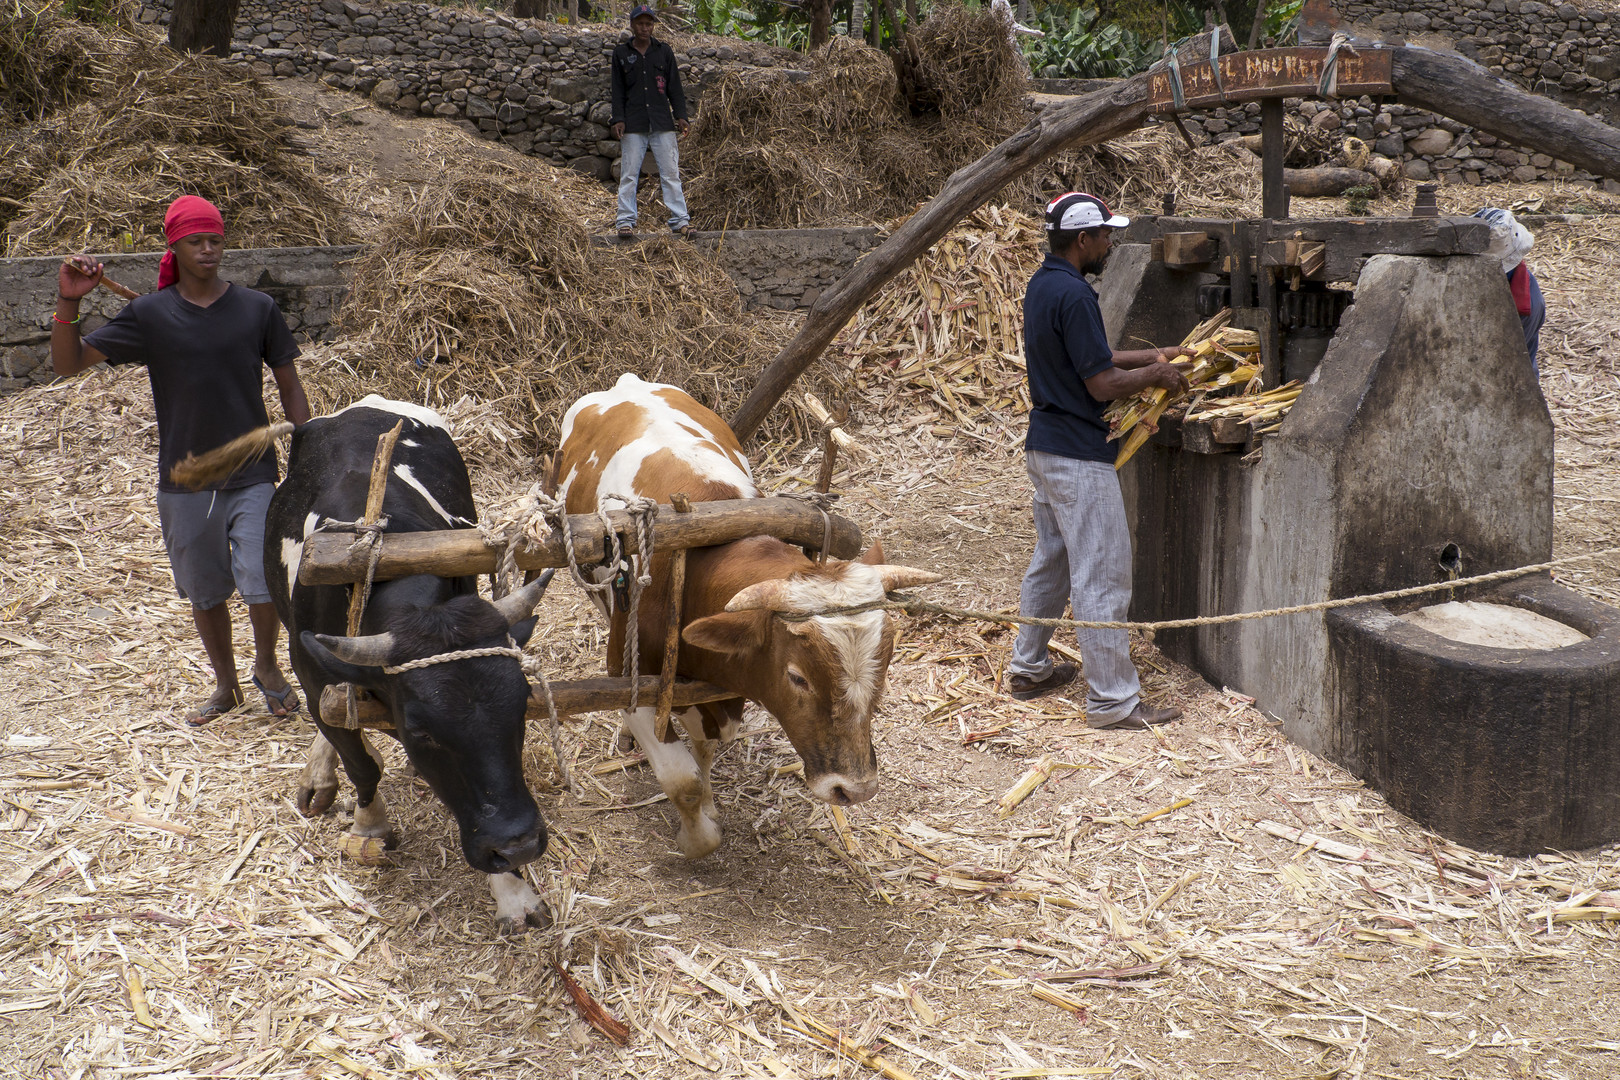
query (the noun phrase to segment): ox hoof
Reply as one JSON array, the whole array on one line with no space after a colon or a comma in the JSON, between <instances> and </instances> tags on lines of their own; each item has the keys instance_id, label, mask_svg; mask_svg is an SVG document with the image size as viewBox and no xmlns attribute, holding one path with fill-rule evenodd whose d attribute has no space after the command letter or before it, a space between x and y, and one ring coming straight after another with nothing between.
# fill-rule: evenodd
<instances>
[{"instance_id":1,"label":"ox hoof","mask_svg":"<svg viewBox=\"0 0 1620 1080\"><path fill-rule=\"evenodd\" d=\"M722 837L718 824L708 819L702 819L698 825L692 828L683 827L678 831L676 839L677 845L685 859L689 861L699 860L713 853L720 845Z\"/></svg>"},{"instance_id":2,"label":"ox hoof","mask_svg":"<svg viewBox=\"0 0 1620 1080\"><path fill-rule=\"evenodd\" d=\"M329 787L313 787L299 786L295 797L297 809L303 816L311 818L320 816L330 810L335 801L338 786L334 785Z\"/></svg>"},{"instance_id":3,"label":"ox hoof","mask_svg":"<svg viewBox=\"0 0 1620 1080\"><path fill-rule=\"evenodd\" d=\"M387 852L397 846L397 836L391 832L383 836L364 836L353 833L344 833L340 840L340 851L345 857L362 865L373 866L389 865L393 861Z\"/></svg>"},{"instance_id":4,"label":"ox hoof","mask_svg":"<svg viewBox=\"0 0 1620 1080\"><path fill-rule=\"evenodd\" d=\"M542 906L527 911L521 915L497 919L497 932L502 936L517 936L525 933L530 929L547 929L553 924L549 911Z\"/></svg>"}]
</instances>

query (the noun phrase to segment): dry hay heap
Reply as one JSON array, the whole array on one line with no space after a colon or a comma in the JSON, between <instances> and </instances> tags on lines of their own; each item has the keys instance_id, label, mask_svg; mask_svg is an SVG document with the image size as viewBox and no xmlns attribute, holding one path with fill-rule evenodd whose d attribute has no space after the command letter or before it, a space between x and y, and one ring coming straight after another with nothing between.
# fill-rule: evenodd
<instances>
[{"instance_id":1,"label":"dry hay heap","mask_svg":"<svg viewBox=\"0 0 1620 1080\"><path fill-rule=\"evenodd\" d=\"M935 435L965 437L1004 448L1009 433L1022 425L1008 422L1030 409L1022 350L1022 299L1028 279L1044 258L1044 231L1035 219L1003 206L986 206L971 215L886 286L877 298L866 305L830 348L830 356L850 372L855 386L868 394L880 412L891 414L908 405L915 419L933 420Z\"/></svg>"},{"instance_id":2,"label":"dry hay heap","mask_svg":"<svg viewBox=\"0 0 1620 1080\"><path fill-rule=\"evenodd\" d=\"M347 240L337 201L328 194L268 89L256 78L211 56L177 54L136 28L85 25L36 0L10 0L10 9L0 9L0 67L6 83L0 98L0 218L8 257L73 251L154 250L162 248L161 221L168 204L179 194L197 194L221 206L232 245L237 247L332 244Z\"/></svg>"},{"instance_id":3,"label":"dry hay heap","mask_svg":"<svg viewBox=\"0 0 1620 1080\"><path fill-rule=\"evenodd\" d=\"M809 58L809 72L772 69L726 74L706 96L687 151L689 201L700 227L792 227L886 220L904 213L935 192L952 170L970 161L1027 121L1027 78L1001 22L990 13L943 3L909 36L894 58L852 39L838 37Z\"/></svg>"},{"instance_id":4,"label":"dry hay heap","mask_svg":"<svg viewBox=\"0 0 1620 1080\"><path fill-rule=\"evenodd\" d=\"M742 375L769 358L780 335L771 324L744 318L736 286L715 261L679 238L646 239L635 245L591 244L583 210L610 198L599 187L572 171L531 162L519 167L478 155L475 141L466 138L466 154L443 162L434 180L415 191L411 205L384 227L380 242L355 264L351 289L340 317L357 355L348 358L363 384L384 394L444 408L465 396L499 404L505 421L532 438L534 451L555 446L561 416L578 395L608 387L625 371L677 384L725 416L746 393Z\"/></svg>"}]
</instances>

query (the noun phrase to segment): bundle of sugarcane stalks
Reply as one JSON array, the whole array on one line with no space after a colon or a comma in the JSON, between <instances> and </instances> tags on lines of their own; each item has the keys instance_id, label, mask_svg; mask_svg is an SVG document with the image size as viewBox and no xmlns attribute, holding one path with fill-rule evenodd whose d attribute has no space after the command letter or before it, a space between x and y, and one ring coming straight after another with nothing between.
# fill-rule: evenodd
<instances>
[{"instance_id":1,"label":"bundle of sugarcane stalks","mask_svg":"<svg viewBox=\"0 0 1620 1080\"><path fill-rule=\"evenodd\" d=\"M1232 397L1217 398L1212 402L1205 400L1193 401L1186 414L1186 420L1210 421L1227 418L1235 419L1254 428L1257 435L1275 432L1301 392L1303 384L1296 380L1268 391L1247 393Z\"/></svg>"},{"instance_id":2,"label":"bundle of sugarcane stalks","mask_svg":"<svg viewBox=\"0 0 1620 1080\"><path fill-rule=\"evenodd\" d=\"M1210 396L1232 388L1241 388L1239 392L1246 395L1258 389L1260 349L1257 332L1230 327L1231 310L1225 308L1193 329L1181 343L1195 354L1175 362L1187 378L1193 399L1190 411L1202 405ZM1114 401L1105 412L1110 428L1109 440L1122 439L1115 469L1121 468L1157 430L1158 421L1170 407L1180 401L1163 388L1153 387Z\"/></svg>"}]
</instances>

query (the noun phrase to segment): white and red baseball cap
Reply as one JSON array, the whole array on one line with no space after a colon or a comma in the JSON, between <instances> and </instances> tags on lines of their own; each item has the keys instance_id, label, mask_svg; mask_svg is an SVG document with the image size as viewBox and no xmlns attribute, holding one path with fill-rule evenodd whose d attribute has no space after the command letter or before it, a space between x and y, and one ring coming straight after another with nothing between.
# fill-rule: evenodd
<instances>
[{"instance_id":1,"label":"white and red baseball cap","mask_svg":"<svg viewBox=\"0 0 1620 1080\"><path fill-rule=\"evenodd\" d=\"M1103 201L1090 194L1071 192L1059 196L1048 203L1045 211L1046 229L1050 231L1079 231L1103 226L1121 228L1130 224L1130 218L1114 214Z\"/></svg>"}]
</instances>

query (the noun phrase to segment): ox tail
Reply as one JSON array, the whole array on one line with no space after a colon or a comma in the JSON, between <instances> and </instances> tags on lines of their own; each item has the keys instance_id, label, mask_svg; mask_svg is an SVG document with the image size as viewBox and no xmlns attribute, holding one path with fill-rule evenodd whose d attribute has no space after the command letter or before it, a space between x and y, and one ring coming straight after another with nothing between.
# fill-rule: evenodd
<instances>
[{"instance_id":1,"label":"ox tail","mask_svg":"<svg viewBox=\"0 0 1620 1080\"><path fill-rule=\"evenodd\" d=\"M292 432L295 426L287 421L253 430L201 455L189 454L171 468L170 479L174 483L194 491L222 481L242 468L258 460L271 449L277 439Z\"/></svg>"}]
</instances>

